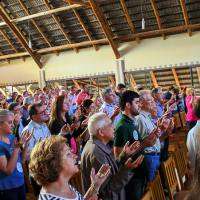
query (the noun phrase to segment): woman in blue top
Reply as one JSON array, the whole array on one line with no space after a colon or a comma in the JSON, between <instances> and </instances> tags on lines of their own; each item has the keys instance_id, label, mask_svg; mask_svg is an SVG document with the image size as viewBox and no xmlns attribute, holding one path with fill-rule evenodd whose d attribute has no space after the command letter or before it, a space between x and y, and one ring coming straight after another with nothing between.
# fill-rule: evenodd
<instances>
[{"instance_id":1,"label":"woman in blue top","mask_svg":"<svg viewBox=\"0 0 200 200\"><path fill-rule=\"evenodd\" d=\"M14 116L12 112L5 109L0 109L0 199L5 200L25 200L25 196L24 177L22 165L22 156L25 156L26 152L26 148L27 144L31 137L31 133L25 132L27 133L24 133L19 142L17 140L13 134L11 134L13 126L13 122Z\"/></svg>"}]
</instances>

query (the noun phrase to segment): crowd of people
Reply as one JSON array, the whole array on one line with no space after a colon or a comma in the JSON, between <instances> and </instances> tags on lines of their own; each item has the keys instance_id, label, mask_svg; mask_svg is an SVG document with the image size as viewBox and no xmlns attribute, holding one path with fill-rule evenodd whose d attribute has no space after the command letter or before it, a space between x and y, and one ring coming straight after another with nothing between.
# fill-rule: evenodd
<instances>
[{"instance_id":1,"label":"crowd of people","mask_svg":"<svg viewBox=\"0 0 200 200\"><path fill-rule=\"evenodd\" d=\"M187 142L191 170L194 174L200 171L198 155L200 126L198 119L200 118L200 101L193 88L181 89L175 86L170 87L165 93L160 86L150 90L140 86L131 89L122 84L118 84L116 88L110 87L104 88L95 94L90 93L89 88L84 84L80 89L75 87L50 89L46 87L32 92L25 91L21 94L14 92L9 96L0 91L0 199L7 200L25 200L27 188L24 179L23 166L28 166L30 182L36 197L40 200L79 200L83 199L94 200L126 200L130 199L140 200L144 193L148 183L154 180L156 173L162 162L167 160L168 156L169 136L174 130L173 116L182 112L186 112L186 119L189 132ZM84 190L81 195L70 183L70 179L80 170ZM196 178L200 180L199 173Z\"/></svg>"}]
</instances>

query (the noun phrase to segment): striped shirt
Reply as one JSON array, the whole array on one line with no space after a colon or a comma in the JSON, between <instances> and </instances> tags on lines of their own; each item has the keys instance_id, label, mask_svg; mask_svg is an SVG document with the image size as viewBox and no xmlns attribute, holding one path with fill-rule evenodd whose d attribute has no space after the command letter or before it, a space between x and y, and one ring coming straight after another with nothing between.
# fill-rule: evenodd
<instances>
[{"instance_id":1,"label":"striped shirt","mask_svg":"<svg viewBox=\"0 0 200 200\"><path fill-rule=\"evenodd\" d=\"M69 188L72 188L70 189L76 193L76 198L72 199L65 198L58 196L55 195L50 193L47 193L41 190L38 200L84 200L83 196L74 188L72 186Z\"/></svg>"}]
</instances>

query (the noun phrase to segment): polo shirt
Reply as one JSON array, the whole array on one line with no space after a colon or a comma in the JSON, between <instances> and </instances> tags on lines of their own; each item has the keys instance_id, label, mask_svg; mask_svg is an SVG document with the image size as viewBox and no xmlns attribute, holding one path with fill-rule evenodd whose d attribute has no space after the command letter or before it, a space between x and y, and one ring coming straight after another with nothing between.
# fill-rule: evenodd
<instances>
[{"instance_id":1,"label":"polo shirt","mask_svg":"<svg viewBox=\"0 0 200 200\"><path fill-rule=\"evenodd\" d=\"M139 115L136 118L136 127L140 134L140 136L143 140L144 139L156 128L156 126L153 122L153 120L150 113L145 111L141 110ZM156 142L153 146L149 147L146 147L145 150L146 153L159 153L161 148L161 146L159 138L158 139L157 137Z\"/></svg>"},{"instance_id":2,"label":"polo shirt","mask_svg":"<svg viewBox=\"0 0 200 200\"><path fill-rule=\"evenodd\" d=\"M116 126L115 133L114 142L114 146L119 147L123 147L126 143L128 140L131 144L133 142L141 139L139 135L137 130L136 129L134 122L135 121L124 114L122 114L121 119L119 121Z\"/></svg>"}]
</instances>

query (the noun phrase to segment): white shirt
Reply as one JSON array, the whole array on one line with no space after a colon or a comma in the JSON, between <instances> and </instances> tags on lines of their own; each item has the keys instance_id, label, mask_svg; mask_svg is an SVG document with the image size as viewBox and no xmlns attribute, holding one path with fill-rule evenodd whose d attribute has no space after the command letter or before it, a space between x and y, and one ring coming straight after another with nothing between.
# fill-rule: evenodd
<instances>
[{"instance_id":1,"label":"white shirt","mask_svg":"<svg viewBox=\"0 0 200 200\"><path fill-rule=\"evenodd\" d=\"M111 118L114 112L117 107L117 106L113 104L109 104L105 102L104 102L99 110L101 112L103 112L107 114L109 118L110 117ZM116 125L118 121L119 121L121 117L121 113L119 113L115 118L113 121L113 124Z\"/></svg>"},{"instance_id":2,"label":"white shirt","mask_svg":"<svg viewBox=\"0 0 200 200\"><path fill-rule=\"evenodd\" d=\"M187 136L187 146L189 154L189 161L190 159L192 169L195 169L195 165L196 159L197 154L200 152L200 120L198 120L196 125L190 130Z\"/></svg>"},{"instance_id":3,"label":"white shirt","mask_svg":"<svg viewBox=\"0 0 200 200\"><path fill-rule=\"evenodd\" d=\"M45 123L39 124L35 122L32 119L27 126L23 129L22 133L27 130L31 132L34 129L33 135L29 142L28 147L28 151L31 152L31 151L34 147L36 143L40 140L43 140L48 137L52 135L51 134L49 130L49 129Z\"/></svg>"}]
</instances>

